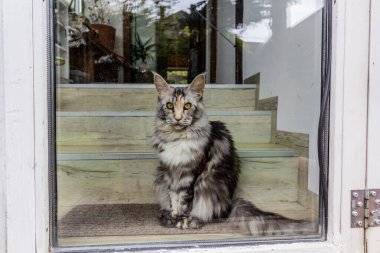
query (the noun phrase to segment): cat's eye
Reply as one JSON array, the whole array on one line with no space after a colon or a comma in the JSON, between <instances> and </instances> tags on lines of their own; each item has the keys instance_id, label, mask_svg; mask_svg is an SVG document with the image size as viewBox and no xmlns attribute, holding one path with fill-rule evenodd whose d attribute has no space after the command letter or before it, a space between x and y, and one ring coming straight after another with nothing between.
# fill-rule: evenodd
<instances>
[{"instance_id":1,"label":"cat's eye","mask_svg":"<svg viewBox=\"0 0 380 253\"><path fill-rule=\"evenodd\" d=\"M166 106L168 109L173 109L174 107L173 103L169 102L168 103L167 101Z\"/></svg>"},{"instance_id":2,"label":"cat's eye","mask_svg":"<svg viewBox=\"0 0 380 253\"><path fill-rule=\"evenodd\" d=\"M191 103L185 103L184 108L185 110L189 110L191 107L192 106Z\"/></svg>"}]
</instances>

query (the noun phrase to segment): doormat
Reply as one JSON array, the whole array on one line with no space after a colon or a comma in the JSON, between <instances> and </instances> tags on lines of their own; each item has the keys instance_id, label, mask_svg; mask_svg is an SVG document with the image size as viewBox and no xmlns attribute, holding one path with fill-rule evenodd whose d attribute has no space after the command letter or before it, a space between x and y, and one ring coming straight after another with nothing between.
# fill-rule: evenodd
<instances>
[{"instance_id":1,"label":"doormat","mask_svg":"<svg viewBox=\"0 0 380 253\"><path fill-rule=\"evenodd\" d=\"M104 236L117 236L140 235L163 235L186 234L246 234L246 231L226 223L222 220L207 224L199 229L187 229L169 228L161 226L158 221L159 206L155 204L100 204L98 205L79 205L74 208L58 221L58 237L81 237Z\"/></svg>"}]
</instances>

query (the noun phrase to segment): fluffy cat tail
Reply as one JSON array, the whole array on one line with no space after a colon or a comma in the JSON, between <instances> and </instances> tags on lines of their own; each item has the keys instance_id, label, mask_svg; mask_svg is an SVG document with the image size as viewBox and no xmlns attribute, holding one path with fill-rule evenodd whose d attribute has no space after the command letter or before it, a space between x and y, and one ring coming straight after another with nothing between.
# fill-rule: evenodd
<instances>
[{"instance_id":1,"label":"fluffy cat tail","mask_svg":"<svg viewBox=\"0 0 380 253\"><path fill-rule=\"evenodd\" d=\"M254 236L269 236L292 235L306 235L315 234L318 229L318 223L310 220L295 220L287 218L278 214L264 211L259 209L255 205L248 201L238 198L233 201L230 215L227 222L234 226L237 226Z\"/></svg>"}]
</instances>

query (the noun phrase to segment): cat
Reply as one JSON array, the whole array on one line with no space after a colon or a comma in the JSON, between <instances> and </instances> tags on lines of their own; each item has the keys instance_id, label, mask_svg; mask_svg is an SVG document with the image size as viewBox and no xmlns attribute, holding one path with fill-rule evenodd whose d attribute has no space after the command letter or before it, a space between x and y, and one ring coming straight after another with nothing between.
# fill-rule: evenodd
<instances>
[{"instance_id":1,"label":"cat","mask_svg":"<svg viewBox=\"0 0 380 253\"><path fill-rule=\"evenodd\" d=\"M303 227L311 222L301 220L292 220L277 214L263 211L259 209L253 204L240 198L234 198L240 171L240 163L231 134L223 122L217 121L209 121L202 101L206 79L205 74L200 74L186 87L172 87L158 74L153 72L155 86L158 93L157 109L155 121L155 129L152 139L152 145L157 152L160 163L156 173L155 184L157 200L160 206L159 221L161 225L183 229L197 229L214 220L224 218L232 224L236 224L254 236L292 234L303 234Z\"/></svg>"}]
</instances>

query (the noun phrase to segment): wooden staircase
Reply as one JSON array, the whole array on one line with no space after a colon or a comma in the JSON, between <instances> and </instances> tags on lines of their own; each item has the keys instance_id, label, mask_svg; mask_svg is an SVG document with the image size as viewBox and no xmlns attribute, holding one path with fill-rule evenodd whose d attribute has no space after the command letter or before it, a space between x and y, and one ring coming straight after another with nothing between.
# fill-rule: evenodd
<instances>
[{"instance_id":1,"label":"wooden staircase","mask_svg":"<svg viewBox=\"0 0 380 253\"><path fill-rule=\"evenodd\" d=\"M77 85L66 84L57 86L57 164L58 220L75 206L86 204L155 203L154 186L154 171L158 163L156 155L150 146L150 139L152 135L157 93L152 85L93 84ZM238 192L241 197L251 201L264 210L277 212L292 218L314 218L318 212L313 207L299 203L300 184L306 184L300 176L298 152L288 147L271 143L273 132L271 111L255 111L256 85L206 85L204 101L210 120L220 120L226 123L232 134L242 161L242 171Z\"/></svg>"}]
</instances>

